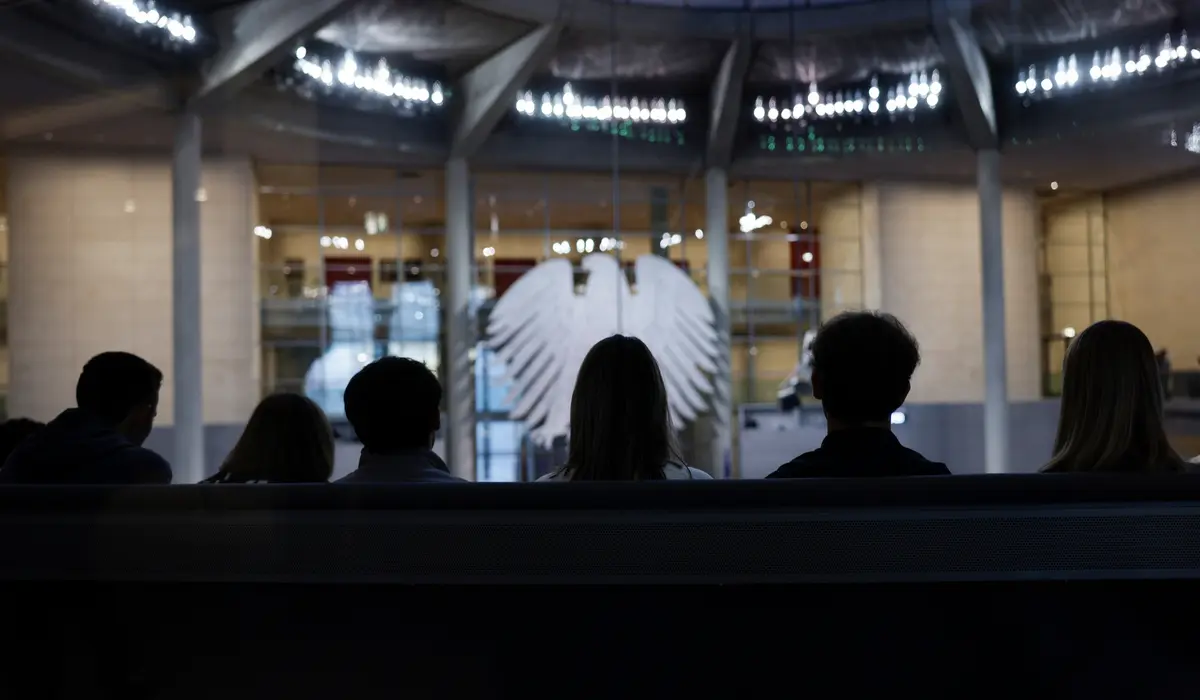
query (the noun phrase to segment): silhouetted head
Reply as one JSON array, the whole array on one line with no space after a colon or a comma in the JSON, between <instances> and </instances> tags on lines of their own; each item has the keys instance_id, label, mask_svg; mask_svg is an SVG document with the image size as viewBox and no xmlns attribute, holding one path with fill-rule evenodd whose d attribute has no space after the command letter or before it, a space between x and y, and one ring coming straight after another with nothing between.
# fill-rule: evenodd
<instances>
[{"instance_id":1,"label":"silhouetted head","mask_svg":"<svg viewBox=\"0 0 1200 700\"><path fill-rule=\"evenodd\" d=\"M663 468L670 462L680 462L675 446L666 390L657 362L646 345L637 338L615 335L595 344L581 364L571 401L569 455L566 469L572 481L599 480L656 480L664 478Z\"/></svg>"},{"instance_id":2,"label":"silhouetted head","mask_svg":"<svg viewBox=\"0 0 1200 700\"><path fill-rule=\"evenodd\" d=\"M822 401L824 411L828 419L843 426L870 424L890 426L891 414L903 404L910 390L911 379L920 361L919 344L898 319L887 313L863 311L842 313L829 320L819 330L811 345L812 381L814 397Z\"/></svg>"},{"instance_id":3,"label":"silhouetted head","mask_svg":"<svg viewBox=\"0 0 1200 700\"><path fill-rule=\"evenodd\" d=\"M315 483L328 481L333 471L334 447L331 427L322 410L311 399L294 393L279 393L264 398L254 410L240 438L211 482L239 483L254 482L285 483Z\"/></svg>"},{"instance_id":4,"label":"silhouetted head","mask_svg":"<svg viewBox=\"0 0 1200 700\"><path fill-rule=\"evenodd\" d=\"M1147 337L1134 325L1118 321L1101 321L1087 328L1072 341L1067 351L1063 367L1063 392L1054 455L1043 471L1064 472L1108 472L1183 471L1183 461L1169 445L1163 425L1163 392L1154 350Z\"/></svg>"},{"instance_id":5,"label":"silhouetted head","mask_svg":"<svg viewBox=\"0 0 1200 700\"><path fill-rule=\"evenodd\" d=\"M15 448L27 438L40 432L45 427L44 423L24 418L6 420L0 427L0 466L4 463Z\"/></svg>"},{"instance_id":6,"label":"silhouetted head","mask_svg":"<svg viewBox=\"0 0 1200 700\"><path fill-rule=\"evenodd\" d=\"M156 413L163 376L160 370L142 358L127 352L106 352L95 356L85 364L76 388L76 402L80 409L111 424L130 441L138 445L142 444L150 433Z\"/></svg>"},{"instance_id":7,"label":"silhouetted head","mask_svg":"<svg viewBox=\"0 0 1200 700\"><path fill-rule=\"evenodd\" d=\"M344 393L344 400L346 417L365 448L374 454L386 454L399 451L431 448L440 425L440 405L442 390L437 377L422 363L409 358L385 357L366 366L351 379Z\"/></svg>"}]
</instances>

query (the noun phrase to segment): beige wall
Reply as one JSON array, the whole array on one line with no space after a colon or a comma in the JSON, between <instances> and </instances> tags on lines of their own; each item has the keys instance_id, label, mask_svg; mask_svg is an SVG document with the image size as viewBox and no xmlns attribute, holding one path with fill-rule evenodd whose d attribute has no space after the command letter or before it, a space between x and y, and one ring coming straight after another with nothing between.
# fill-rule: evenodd
<instances>
[{"instance_id":1,"label":"beige wall","mask_svg":"<svg viewBox=\"0 0 1200 700\"><path fill-rule=\"evenodd\" d=\"M981 402L984 394L980 254L980 229L978 195L974 188L920 184L887 184L865 190L870 197L879 199L865 208L878 212L878 231L865 231L864 238L878 237L879 269L863 272L868 281L877 275L883 309L896 314L913 331L922 347L922 364L914 378L910 402ZM1036 250L1039 213L1032 193L1006 191L1003 209L1004 254L1009 397L1015 401L1040 397L1040 379Z\"/></svg>"},{"instance_id":2,"label":"beige wall","mask_svg":"<svg viewBox=\"0 0 1200 700\"><path fill-rule=\"evenodd\" d=\"M863 232L862 187L854 186L829 198L819 212L818 225L821 257L820 261L821 317L823 321L843 311L863 308L865 304L863 270Z\"/></svg>"},{"instance_id":3,"label":"beige wall","mask_svg":"<svg viewBox=\"0 0 1200 700\"><path fill-rule=\"evenodd\" d=\"M1110 297L1110 312L1113 317L1134 323L1146 333L1156 348L1166 348L1176 370L1195 370L1200 352L1200 180L1193 179L1104 197L1107 220Z\"/></svg>"},{"instance_id":4,"label":"beige wall","mask_svg":"<svg viewBox=\"0 0 1200 700\"><path fill-rule=\"evenodd\" d=\"M8 161L9 269L10 414L46 420L74 403L74 387L80 369L89 357L103 351L120 349L140 354L166 374L159 410L159 424L173 423L171 176L168 162L122 158L18 158ZM202 305L204 416L207 423L243 423L259 398L260 380L257 313L254 179L248 161L206 162L201 182L208 200L201 204Z\"/></svg>"},{"instance_id":5,"label":"beige wall","mask_svg":"<svg viewBox=\"0 0 1200 700\"><path fill-rule=\"evenodd\" d=\"M1081 331L1091 323L1109 317L1106 252L1105 247L1105 208L1103 196L1095 195L1061 204L1052 204L1045 208L1043 218L1043 248L1042 269L1046 299L1042 329L1045 335L1061 334L1066 329ZM1048 342L1046 350L1047 370L1052 373L1060 372L1066 342Z\"/></svg>"}]
</instances>

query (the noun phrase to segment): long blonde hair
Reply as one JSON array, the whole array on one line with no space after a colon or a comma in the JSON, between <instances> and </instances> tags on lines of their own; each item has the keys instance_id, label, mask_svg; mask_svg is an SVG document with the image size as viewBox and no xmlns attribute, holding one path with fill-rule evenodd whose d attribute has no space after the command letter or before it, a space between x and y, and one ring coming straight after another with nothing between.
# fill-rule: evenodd
<instances>
[{"instance_id":1,"label":"long blonde hair","mask_svg":"<svg viewBox=\"0 0 1200 700\"><path fill-rule=\"evenodd\" d=\"M279 483L304 483L327 482L333 471L333 437L330 425L322 410L312 400L298 394L282 393L265 397L255 409L238 441L227 457L218 473L206 481L210 483L239 483L256 482Z\"/></svg>"},{"instance_id":2,"label":"long blonde hair","mask_svg":"<svg viewBox=\"0 0 1200 700\"><path fill-rule=\"evenodd\" d=\"M1165 434L1163 414L1163 391L1153 348L1147 337L1134 325L1118 321L1101 321L1084 330L1069 346L1063 365L1063 393L1053 459L1041 470L1047 472L1180 472L1184 470L1183 461L1171 447Z\"/></svg>"}]
</instances>

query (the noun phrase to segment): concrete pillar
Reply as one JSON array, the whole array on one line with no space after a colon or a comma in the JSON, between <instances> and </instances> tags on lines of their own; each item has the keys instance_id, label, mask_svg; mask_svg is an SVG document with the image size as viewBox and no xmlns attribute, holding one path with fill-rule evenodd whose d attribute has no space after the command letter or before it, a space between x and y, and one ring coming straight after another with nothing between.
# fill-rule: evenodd
<instances>
[{"instance_id":1,"label":"concrete pillar","mask_svg":"<svg viewBox=\"0 0 1200 700\"><path fill-rule=\"evenodd\" d=\"M880 208L880 188L874 184L864 184L861 190L860 208L861 255L863 308L875 310L883 307L883 271Z\"/></svg>"},{"instance_id":2,"label":"concrete pillar","mask_svg":"<svg viewBox=\"0 0 1200 700\"><path fill-rule=\"evenodd\" d=\"M470 300L473 283L474 256L473 245L473 201L468 163L464 158L452 158L447 163L445 189L445 260L446 268L445 297L448 344L444 374L447 423L445 427L447 464L455 475L473 481L476 476L474 367L472 358L475 344L475 320Z\"/></svg>"},{"instance_id":3,"label":"concrete pillar","mask_svg":"<svg viewBox=\"0 0 1200 700\"><path fill-rule=\"evenodd\" d=\"M650 189L650 231L651 235L650 246L653 255L670 258L670 248L663 248L660 244L660 238L664 232L669 232L671 226L669 209L670 203L670 194L666 187L657 186Z\"/></svg>"},{"instance_id":4,"label":"concrete pillar","mask_svg":"<svg viewBox=\"0 0 1200 700\"><path fill-rule=\"evenodd\" d=\"M173 466L176 483L194 483L203 478L205 469L201 316L200 182L201 174L201 120L196 114L186 113L180 118L172 155L172 270L173 370L175 381L174 404L175 421Z\"/></svg>"},{"instance_id":5,"label":"concrete pillar","mask_svg":"<svg viewBox=\"0 0 1200 700\"><path fill-rule=\"evenodd\" d=\"M988 473L1002 473L1008 470L1008 451L1009 437L1004 274L1004 242L1002 222L1003 194L1000 178L1000 155L995 149L978 152L978 181L981 236L982 308L984 359L984 418L985 468Z\"/></svg>"},{"instance_id":6,"label":"concrete pillar","mask_svg":"<svg viewBox=\"0 0 1200 700\"><path fill-rule=\"evenodd\" d=\"M732 435L733 417L731 371L732 362L730 304L730 270L728 217L728 182L725 170L713 168L706 172L706 217L705 238L707 245L707 287L716 318L721 347L718 375L714 379L712 457L710 463L717 477L732 477Z\"/></svg>"}]
</instances>

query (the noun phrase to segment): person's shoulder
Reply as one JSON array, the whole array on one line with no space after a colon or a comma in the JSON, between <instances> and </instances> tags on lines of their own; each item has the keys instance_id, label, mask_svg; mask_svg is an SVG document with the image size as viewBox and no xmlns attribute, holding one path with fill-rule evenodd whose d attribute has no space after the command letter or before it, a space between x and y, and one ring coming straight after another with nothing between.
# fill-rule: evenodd
<instances>
[{"instance_id":1,"label":"person's shoulder","mask_svg":"<svg viewBox=\"0 0 1200 700\"><path fill-rule=\"evenodd\" d=\"M812 451L800 455L779 467L773 472L767 475L767 479L784 478L806 478L824 476L824 462L819 457L817 451Z\"/></svg>"},{"instance_id":2,"label":"person's shoulder","mask_svg":"<svg viewBox=\"0 0 1200 700\"><path fill-rule=\"evenodd\" d=\"M126 452L123 459L133 473L131 475L133 483L154 484L170 484L173 478L173 470L168 461L156 452L141 446L135 446Z\"/></svg>"},{"instance_id":3,"label":"person's shoulder","mask_svg":"<svg viewBox=\"0 0 1200 700\"><path fill-rule=\"evenodd\" d=\"M906 461L907 475L916 475L920 476L929 475L939 476L952 474L947 465L943 463L930 460L920 453L907 447L902 447L904 453L908 458Z\"/></svg>"},{"instance_id":4,"label":"person's shoulder","mask_svg":"<svg viewBox=\"0 0 1200 700\"><path fill-rule=\"evenodd\" d=\"M705 472L696 468L673 462L670 462L663 467L664 477L668 480L712 480L712 476Z\"/></svg>"}]
</instances>

